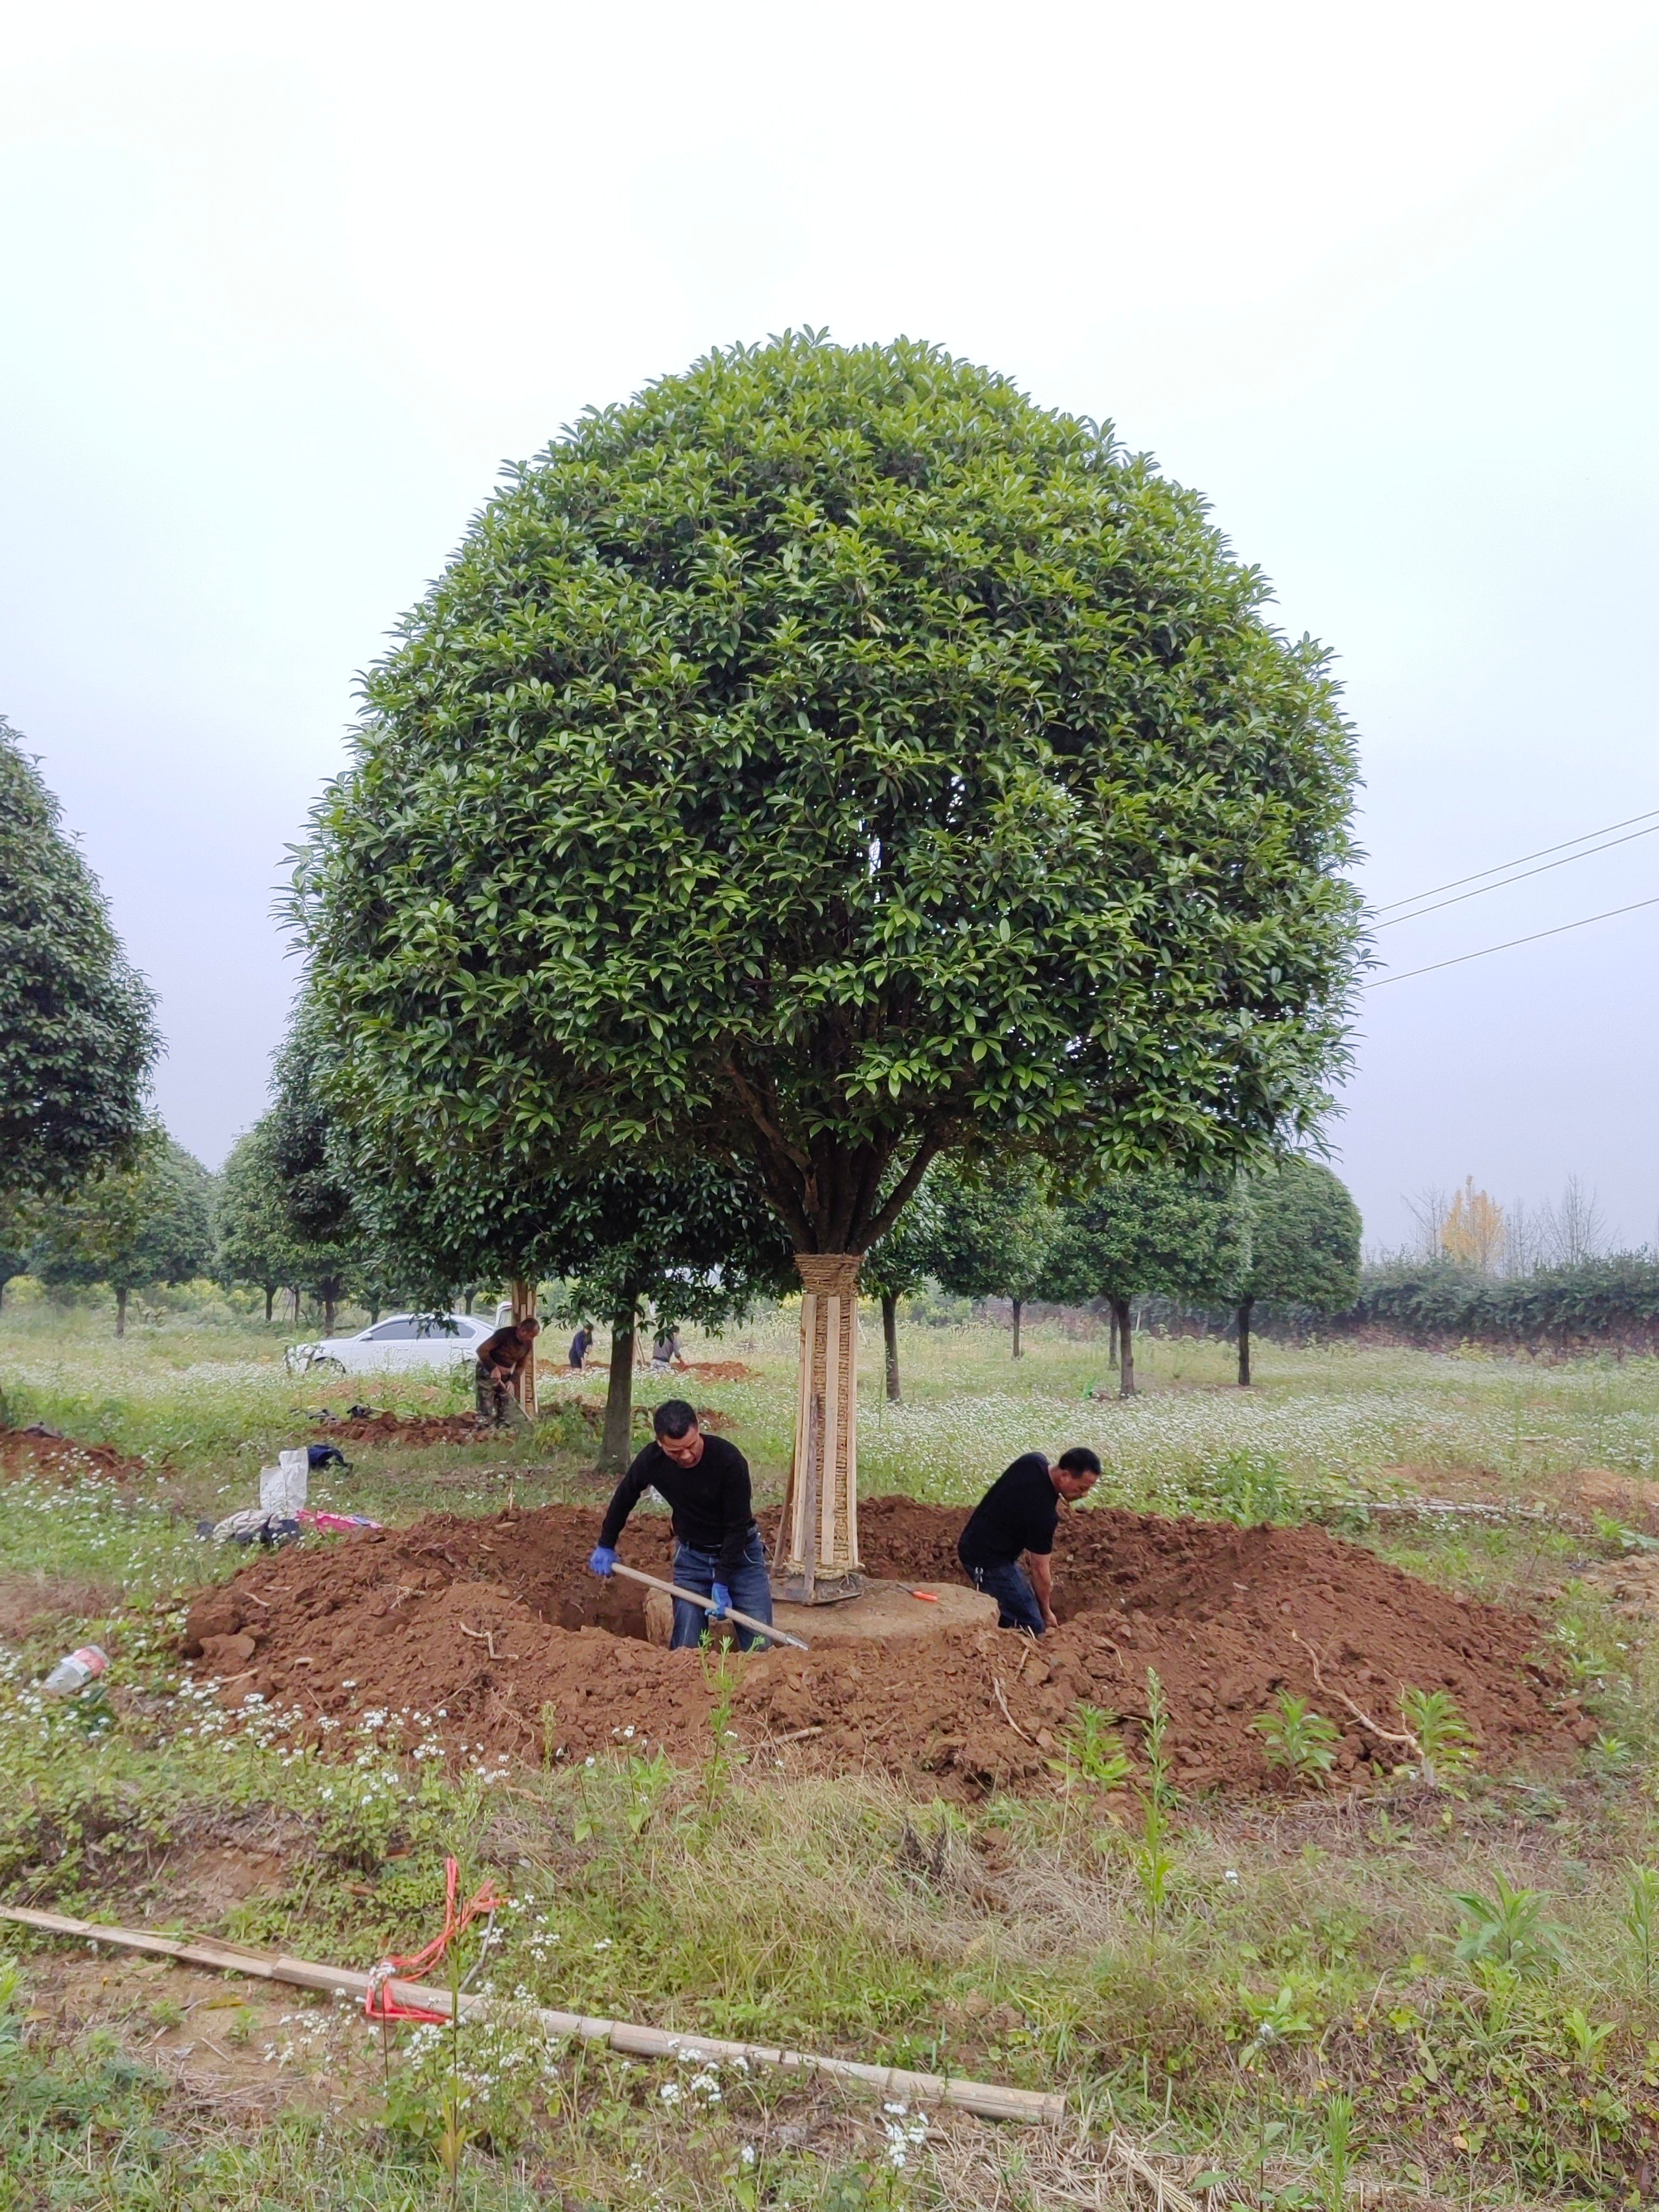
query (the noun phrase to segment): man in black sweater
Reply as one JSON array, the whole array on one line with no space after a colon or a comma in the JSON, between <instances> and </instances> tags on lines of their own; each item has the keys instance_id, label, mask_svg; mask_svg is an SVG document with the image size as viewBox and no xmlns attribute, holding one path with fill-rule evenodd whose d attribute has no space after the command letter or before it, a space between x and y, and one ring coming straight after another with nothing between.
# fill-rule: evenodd
<instances>
[{"instance_id":1,"label":"man in black sweater","mask_svg":"<svg viewBox=\"0 0 1659 2212\"><path fill-rule=\"evenodd\" d=\"M1034 1451L1017 1458L991 1487L970 1516L957 1542L958 1558L976 1587L998 1599L1000 1627L1022 1629L1036 1638L1058 1625L1052 1605L1052 1555L1060 1502L1073 1503L1089 1492L1102 1471L1098 1456L1085 1447L1065 1451L1052 1468L1043 1454ZM1030 1562L1029 1573L1018 1564L1023 1553Z\"/></svg>"},{"instance_id":2,"label":"man in black sweater","mask_svg":"<svg viewBox=\"0 0 1659 2212\"><path fill-rule=\"evenodd\" d=\"M637 1455L611 1498L589 1566L592 1572L607 1577L617 1563L616 1546L629 1516L647 1488L655 1489L669 1505L678 1544L671 1577L676 1585L714 1598L714 1613L676 1601L671 1649L694 1648L708 1622L723 1618L732 1607L764 1623L772 1620L769 1580L761 1538L752 1515L750 1469L742 1454L722 1437L702 1435L692 1406L674 1399L658 1407L653 1416L653 1441ZM740 1627L737 1641L744 1650L761 1639Z\"/></svg>"}]
</instances>

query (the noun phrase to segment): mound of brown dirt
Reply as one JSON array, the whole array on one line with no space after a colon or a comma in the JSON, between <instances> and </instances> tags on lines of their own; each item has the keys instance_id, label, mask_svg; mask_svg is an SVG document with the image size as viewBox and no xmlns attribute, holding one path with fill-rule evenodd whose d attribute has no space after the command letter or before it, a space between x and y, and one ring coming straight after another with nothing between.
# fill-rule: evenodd
<instances>
[{"instance_id":1,"label":"mound of brown dirt","mask_svg":"<svg viewBox=\"0 0 1659 2212\"><path fill-rule=\"evenodd\" d=\"M63 1436L42 1425L21 1429L0 1429L0 1468L11 1476L43 1472L65 1480L92 1474L123 1482L143 1476L148 1471L142 1461L123 1455L108 1444L87 1443Z\"/></svg>"},{"instance_id":2,"label":"mound of brown dirt","mask_svg":"<svg viewBox=\"0 0 1659 2212\"><path fill-rule=\"evenodd\" d=\"M1401 1757L1378 1731L1396 1727L1401 1685L1449 1689L1478 1735L1487 1766L1558 1761L1595 1731L1532 1652L1534 1626L1520 1614L1453 1597L1316 1528L1242 1528L1097 1510L1066 1516L1055 1560L1060 1630L1038 1646L996 1631L958 1632L909 1654L868 1647L759 1652L740 1662L733 1724L751 1754L824 1768L873 1765L968 1790L1022 1780L1049 1784L1057 1736L1079 1700L1119 1713L1133 1752L1146 1709L1147 1668L1158 1670L1171 1714L1169 1744L1183 1786L1281 1787L1249 1723L1280 1686L1304 1696L1344 1728L1340 1774L1356 1779ZM591 1510L553 1506L479 1519L435 1514L404 1529L369 1532L329 1548L263 1557L191 1609L185 1646L238 1702L250 1693L342 1720L368 1708L429 1714L452 1742L539 1758L545 1744L571 1758L647 1743L692 1759L708 1751L711 1689L702 1657L645 1644L640 1590L586 1573L597 1523ZM872 1571L915 1580L955 1578L954 1543L965 1514L889 1498L860 1507L861 1545ZM629 1562L664 1573L670 1548L666 1517L641 1516L625 1539ZM1344 1692L1376 1727L1355 1720L1336 1692Z\"/></svg>"},{"instance_id":3,"label":"mound of brown dirt","mask_svg":"<svg viewBox=\"0 0 1659 2212\"><path fill-rule=\"evenodd\" d=\"M447 1415L402 1415L388 1411L317 1424L317 1440L398 1446L473 1443L494 1431L471 1413Z\"/></svg>"},{"instance_id":4,"label":"mound of brown dirt","mask_svg":"<svg viewBox=\"0 0 1659 2212\"><path fill-rule=\"evenodd\" d=\"M690 1362L682 1363L682 1371L695 1375L705 1381L744 1382L760 1379L759 1371L739 1361Z\"/></svg>"}]
</instances>

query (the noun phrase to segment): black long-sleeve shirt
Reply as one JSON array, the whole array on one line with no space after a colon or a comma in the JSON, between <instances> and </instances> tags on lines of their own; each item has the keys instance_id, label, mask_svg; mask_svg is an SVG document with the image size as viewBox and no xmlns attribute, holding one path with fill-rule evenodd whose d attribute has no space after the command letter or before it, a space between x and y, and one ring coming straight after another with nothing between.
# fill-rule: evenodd
<instances>
[{"instance_id":1,"label":"black long-sleeve shirt","mask_svg":"<svg viewBox=\"0 0 1659 2212\"><path fill-rule=\"evenodd\" d=\"M719 1578L729 1586L754 1528L750 1471L745 1459L734 1445L717 1436L704 1435L702 1455L695 1466L685 1468L669 1457L654 1440L639 1454L619 1484L607 1508L599 1541L614 1550L629 1516L647 1488L654 1489L670 1505L673 1531L681 1542L696 1550L719 1554Z\"/></svg>"},{"instance_id":2,"label":"black long-sleeve shirt","mask_svg":"<svg viewBox=\"0 0 1659 2212\"><path fill-rule=\"evenodd\" d=\"M1012 1564L1024 1552L1043 1556L1053 1553L1060 1504L1045 1455L1032 1451L1018 1457L987 1492L962 1531L957 1547L958 1557L967 1569Z\"/></svg>"}]
</instances>

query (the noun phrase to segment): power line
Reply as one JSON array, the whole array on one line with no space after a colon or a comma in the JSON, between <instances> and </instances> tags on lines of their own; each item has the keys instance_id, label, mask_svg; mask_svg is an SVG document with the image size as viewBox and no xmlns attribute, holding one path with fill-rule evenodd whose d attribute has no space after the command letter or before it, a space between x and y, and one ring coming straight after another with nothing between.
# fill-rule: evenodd
<instances>
[{"instance_id":1,"label":"power line","mask_svg":"<svg viewBox=\"0 0 1659 2212\"><path fill-rule=\"evenodd\" d=\"M1440 892L1461 888L1465 884L1478 882L1490 875L1502 873L1507 870L1566 849L1569 846L1583 844L1592 838L1607 836L1612 832L1659 816L1659 807L1547 848L1449 882L1401 900L1388 902L1375 910L1380 914L1392 913L1401 907L1415 905L1420 899L1437 896Z\"/></svg>"},{"instance_id":2,"label":"power line","mask_svg":"<svg viewBox=\"0 0 1659 2212\"><path fill-rule=\"evenodd\" d=\"M1434 906L1420 907L1410 914L1395 914L1392 919L1376 925L1380 929L1400 925L1426 915L1541 873L1645 836L1659 833L1659 822L1653 822L1647 828L1632 830L1626 836L1611 839L1606 843L1546 862L1540 867L1526 869L1498 883L1480 884L1476 889L1461 891L1455 896L1438 901ZM1424 897L1432 896L1427 893L1418 896Z\"/></svg>"},{"instance_id":3,"label":"power line","mask_svg":"<svg viewBox=\"0 0 1659 2212\"><path fill-rule=\"evenodd\" d=\"M1613 909L1469 953L1432 963L1419 969L1382 976L1363 987L1368 990L1484 957L1502 951L1568 932L1598 921L1659 903L1659 895Z\"/></svg>"}]
</instances>

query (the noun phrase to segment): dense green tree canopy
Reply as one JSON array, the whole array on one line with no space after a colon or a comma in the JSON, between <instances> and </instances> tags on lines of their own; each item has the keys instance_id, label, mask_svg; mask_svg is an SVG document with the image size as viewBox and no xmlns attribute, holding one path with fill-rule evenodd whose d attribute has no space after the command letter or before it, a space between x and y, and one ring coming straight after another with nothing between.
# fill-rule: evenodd
<instances>
[{"instance_id":1,"label":"dense green tree canopy","mask_svg":"<svg viewBox=\"0 0 1659 2212\"><path fill-rule=\"evenodd\" d=\"M218 1180L215 1208L216 1268L227 1281L254 1283L265 1293L268 1320L273 1293L279 1286L300 1285L308 1271L289 1212L287 1193L273 1157L271 1116L268 1115L235 1140Z\"/></svg>"},{"instance_id":2,"label":"dense green tree canopy","mask_svg":"<svg viewBox=\"0 0 1659 2212\"><path fill-rule=\"evenodd\" d=\"M1040 1294L1063 1226L1063 1217L1050 1198L1047 1174L1041 1162L1018 1158L993 1167L963 1170L948 1162L934 1171L927 1184L929 1246L933 1273L944 1290L972 1298L1007 1297L1014 1306L1014 1355L1019 1356L1018 1314L1023 1304Z\"/></svg>"},{"instance_id":3,"label":"dense green tree canopy","mask_svg":"<svg viewBox=\"0 0 1659 2212\"><path fill-rule=\"evenodd\" d=\"M1085 1199L1066 1206L1065 1222L1046 1273L1043 1294L1067 1303L1102 1297L1115 1301L1159 1295L1212 1303L1230 1297L1236 1283L1241 1249L1237 1199L1229 1182L1183 1177L1156 1169L1107 1179Z\"/></svg>"},{"instance_id":4,"label":"dense green tree canopy","mask_svg":"<svg viewBox=\"0 0 1659 2212\"><path fill-rule=\"evenodd\" d=\"M1330 1314L1352 1307L1359 1295L1362 1219L1346 1186L1328 1166L1316 1160L1291 1156L1273 1170L1249 1177L1242 1194L1245 1227L1237 1288L1238 1297L1306 1307Z\"/></svg>"},{"instance_id":5,"label":"dense green tree canopy","mask_svg":"<svg viewBox=\"0 0 1659 2212\"><path fill-rule=\"evenodd\" d=\"M433 1164L464 1153L536 1173L616 1147L727 1157L753 1170L799 1250L865 1250L890 1224L936 1152L975 1136L1109 1167L1222 1159L1310 1121L1340 1056L1357 907L1344 879L1354 757L1322 651L1268 625L1263 579L1233 559L1202 505L1094 423L1038 410L1003 378L910 342L845 349L808 334L716 355L581 423L504 483L368 684L356 767L325 795L297 879L349 1116Z\"/></svg>"},{"instance_id":6,"label":"dense green tree canopy","mask_svg":"<svg viewBox=\"0 0 1659 2212\"><path fill-rule=\"evenodd\" d=\"M151 994L125 958L95 878L59 826L60 811L10 726L0 717L0 1194L67 1192L100 1168L132 1159L144 1129L146 1084L157 1045Z\"/></svg>"},{"instance_id":7,"label":"dense green tree canopy","mask_svg":"<svg viewBox=\"0 0 1659 2212\"><path fill-rule=\"evenodd\" d=\"M1240 1179L1237 1195L1239 1254L1233 1294L1236 1304L1239 1382L1247 1388L1251 1381L1250 1328L1253 1307L1259 1299L1332 1313L1352 1306L1358 1294L1362 1219L1346 1185L1322 1162L1293 1155L1264 1174Z\"/></svg>"},{"instance_id":8,"label":"dense green tree canopy","mask_svg":"<svg viewBox=\"0 0 1659 2212\"><path fill-rule=\"evenodd\" d=\"M159 1125L150 1125L141 1141L137 1158L130 1167L106 1170L67 1197L39 1201L29 1268L50 1286L106 1283L118 1293L118 1334L123 1327L129 1293L155 1284L185 1282L206 1273L213 1261L213 1178L198 1160L169 1138Z\"/></svg>"},{"instance_id":9,"label":"dense green tree canopy","mask_svg":"<svg viewBox=\"0 0 1659 2212\"><path fill-rule=\"evenodd\" d=\"M1237 1193L1231 1179L1184 1178L1166 1169L1108 1177L1086 1199L1066 1206L1065 1224L1052 1250L1042 1294L1066 1304L1105 1297L1116 1320L1122 1394L1133 1395L1134 1386L1130 1326L1132 1301L1156 1294L1211 1304L1234 1296L1242 1249Z\"/></svg>"}]
</instances>

